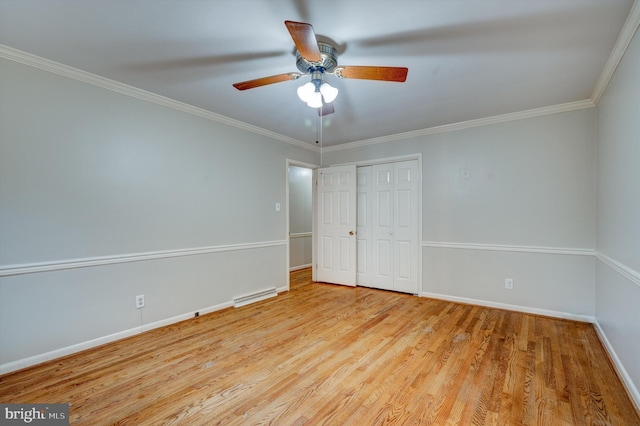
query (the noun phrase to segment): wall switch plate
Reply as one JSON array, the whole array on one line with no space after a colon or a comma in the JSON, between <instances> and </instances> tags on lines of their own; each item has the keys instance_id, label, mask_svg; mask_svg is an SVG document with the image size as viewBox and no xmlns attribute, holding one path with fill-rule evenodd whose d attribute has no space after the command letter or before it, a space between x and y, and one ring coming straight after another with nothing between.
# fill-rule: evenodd
<instances>
[{"instance_id":1,"label":"wall switch plate","mask_svg":"<svg viewBox=\"0 0 640 426\"><path fill-rule=\"evenodd\" d=\"M145 304L145 300L144 295L137 295L135 299L136 307L136 309L144 308Z\"/></svg>"},{"instance_id":2,"label":"wall switch plate","mask_svg":"<svg viewBox=\"0 0 640 426\"><path fill-rule=\"evenodd\" d=\"M275 202L275 211L278 212L281 210L281 205L278 201L276 204Z\"/></svg>"},{"instance_id":3,"label":"wall switch plate","mask_svg":"<svg viewBox=\"0 0 640 426\"><path fill-rule=\"evenodd\" d=\"M506 278L505 281L505 289L513 289L513 279L509 278Z\"/></svg>"}]
</instances>

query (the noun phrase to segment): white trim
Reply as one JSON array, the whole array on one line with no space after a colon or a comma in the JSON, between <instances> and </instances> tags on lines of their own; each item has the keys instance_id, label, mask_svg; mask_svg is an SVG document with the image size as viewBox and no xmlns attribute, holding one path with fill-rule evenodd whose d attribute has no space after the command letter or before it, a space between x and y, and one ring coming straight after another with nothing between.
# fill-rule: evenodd
<instances>
[{"instance_id":1,"label":"white trim","mask_svg":"<svg viewBox=\"0 0 640 426\"><path fill-rule=\"evenodd\" d=\"M312 170L321 167L317 164L308 163L304 162L290 159L287 159L287 165L289 166L293 166L303 168L307 168Z\"/></svg>"},{"instance_id":2,"label":"white trim","mask_svg":"<svg viewBox=\"0 0 640 426\"><path fill-rule=\"evenodd\" d=\"M637 410L640 411L640 392L627 372L610 342L609 341L604 331L596 319L594 324L597 334L610 357L617 373L627 392L634 403Z\"/></svg>"},{"instance_id":3,"label":"white trim","mask_svg":"<svg viewBox=\"0 0 640 426\"><path fill-rule=\"evenodd\" d=\"M152 103L227 125L264 136L319 153L319 148L308 143L237 120L200 108L181 102L144 90L116 81L40 57L0 44L0 57L69 78Z\"/></svg>"},{"instance_id":4,"label":"white trim","mask_svg":"<svg viewBox=\"0 0 640 426\"><path fill-rule=\"evenodd\" d=\"M418 234L419 240L423 235L423 173L422 152L417 154L419 178L418 183L419 187L418 196L419 197L418 202L419 213L418 220ZM423 246L418 240L419 244L419 254L418 276L419 284L418 289L420 290L422 288L424 276L423 271L423 261L424 253Z\"/></svg>"},{"instance_id":5,"label":"white trim","mask_svg":"<svg viewBox=\"0 0 640 426\"><path fill-rule=\"evenodd\" d=\"M598 104L634 36L640 24L640 1L636 0L634 3L624 24L620 34L600 76L593 91L591 98L594 104Z\"/></svg>"},{"instance_id":6,"label":"white trim","mask_svg":"<svg viewBox=\"0 0 640 426\"><path fill-rule=\"evenodd\" d=\"M317 168L312 170L312 281L317 281L317 271L318 267L317 258L317 241L318 221L316 209L317 209L317 199L318 193L317 188L318 170Z\"/></svg>"},{"instance_id":7,"label":"white trim","mask_svg":"<svg viewBox=\"0 0 640 426\"><path fill-rule=\"evenodd\" d=\"M139 326L130 329L69 346L33 356L10 362L0 365L0 374L4 374L15 371L52 360L58 358L119 340L139 334L141 330Z\"/></svg>"},{"instance_id":8,"label":"white trim","mask_svg":"<svg viewBox=\"0 0 640 426\"><path fill-rule=\"evenodd\" d=\"M420 165L421 165L422 153L414 153L416 154L411 154L389 157L380 159L364 160L346 163L333 164L330 166L335 167L347 165L356 165L356 167L370 166L374 165L383 164L393 163L405 161L415 160L419 160ZM421 166L420 170L422 170Z\"/></svg>"},{"instance_id":9,"label":"white trim","mask_svg":"<svg viewBox=\"0 0 640 426\"><path fill-rule=\"evenodd\" d=\"M194 311L168 318L151 323L142 325L141 327L141 331L144 332L169 325L195 317L195 312L199 313L199 315L203 315L217 311L228 308L233 306L233 302L225 302L213 306L195 310Z\"/></svg>"},{"instance_id":10,"label":"white trim","mask_svg":"<svg viewBox=\"0 0 640 426\"><path fill-rule=\"evenodd\" d=\"M307 263L309 264L306 264L295 266L289 268L289 272L297 271L300 270L310 268L312 267L312 263Z\"/></svg>"},{"instance_id":11,"label":"white trim","mask_svg":"<svg viewBox=\"0 0 640 426\"><path fill-rule=\"evenodd\" d=\"M444 242L423 241L422 245L425 247L437 248L456 249L482 250L495 251L520 252L531 253L554 254L567 255L590 256L595 255L595 251L591 249L571 248L546 247L530 246L499 245L491 244L460 243Z\"/></svg>"},{"instance_id":12,"label":"white trim","mask_svg":"<svg viewBox=\"0 0 640 426\"><path fill-rule=\"evenodd\" d=\"M476 127L502 123L553 114L595 107L595 103L589 99L578 101L506 114L454 123L428 128L358 141L341 144L324 148L324 152L331 152L394 141L407 139Z\"/></svg>"},{"instance_id":13,"label":"white trim","mask_svg":"<svg viewBox=\"0 0 640 426\"><path fill-rule=\"evenodd\" d=\"M99 346L104 344L113 342L151 330L189 319L195 317L196 311L201 315L221 310L233 306L233 302L225 302L220 304L176 316L133 328L97 338L26 358L10 362L0 365L0 375L32 366L55 359Z\"/></svg>"},{"instance_id":14,"label":"white trim","mask_svg":"<svg viewBox=\"0 0 640 426\"><path fill-rule=\"evenodd\" d=\"M600 252L596 252L595 255L597 259L624 277L631 281L636 285L640 286L640 273L621 263L607 256Z\"/></svg>"},{"instance_id":15,"label":"white trim","mask_svg":"<svg viewBox=\"0 0 640 426\"><path fill-rule=\"evenodd\" d=\"M73 259L49 262L43 262L27 264L9 265L0 267L0 277L33 273L98 266L160 259L187 256L242 250L246 250L286 245L287 241L282 240L280 241L274 241L205 247L129 254Z\"/></svg>"},{"instance_id":16,"label":"white trim","mask_svg":"<svg viewBox=\"0 0 640 426\"><path fill-rule=\"evenodd\" d=\"M583 322L593 323L596 321L594 316L580 315L557 311L503 303L455 296L448 295L437 293L423 292L419 295L423 297L459 303L483 306L492 308L510 310L525 313L552 317L557 318L573 320Z\"/></svg>"},{"instance_id":17,"label":"white trim","mask_svg":"<svg viewBox=\"0 0 640 426\"><path fill-rule=\"evenodd\" d=\"M293 233L289 235L289 238L303 238L312 237L312 232L303 232L301 233Z\"/></svg>"}]
</instances>

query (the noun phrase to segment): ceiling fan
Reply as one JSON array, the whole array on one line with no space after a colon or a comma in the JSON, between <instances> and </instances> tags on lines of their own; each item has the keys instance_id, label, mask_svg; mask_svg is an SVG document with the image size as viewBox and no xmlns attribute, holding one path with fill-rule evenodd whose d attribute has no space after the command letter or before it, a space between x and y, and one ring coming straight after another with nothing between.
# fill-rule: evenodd
<instances>
[{"instance_id":1,"label":"ceiling fan","mask_svg":"<svg viewBox=\"0 0 640 426\"><path fill-rule=\"evenodd\" d=\"M298 88L298 96L312 108L318 108L318 115L326 115L334 112L332 103L339 91L325 82L323 78L325 74L331 74L340 78L403 82L407 79L408 68L402 67L360 66L338 66L336 48L329 43L317 41L312 25L288 20L284 22L296 46L296 66L300 72L292 72L265 77L233 84L236 89L245 90L276 83L298 79L306 75L311 75L311 81Z\"/></svg>"}]
</instances>

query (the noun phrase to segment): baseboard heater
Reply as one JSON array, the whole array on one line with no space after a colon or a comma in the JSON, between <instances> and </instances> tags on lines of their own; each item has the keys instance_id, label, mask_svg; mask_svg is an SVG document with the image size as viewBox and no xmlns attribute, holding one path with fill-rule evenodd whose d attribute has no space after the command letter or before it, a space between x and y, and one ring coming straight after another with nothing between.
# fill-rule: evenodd
<instances>
[{"instance_id":1,"label":"baseboard heater","mask_svg":"<svg viewBox=\"0 0 640 426\"><path fill-rule=\"evenodd\" d=\"M278 295L276 288L272 287L267 289L252 293L247 295L235 297L233 300L234 306L236 308L270 298Z\"/></svg>"}]
</instances>

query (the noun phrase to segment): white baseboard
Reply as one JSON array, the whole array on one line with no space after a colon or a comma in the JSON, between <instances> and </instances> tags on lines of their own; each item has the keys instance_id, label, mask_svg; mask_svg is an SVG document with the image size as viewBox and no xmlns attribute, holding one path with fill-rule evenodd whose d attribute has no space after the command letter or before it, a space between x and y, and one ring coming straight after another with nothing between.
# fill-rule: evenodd
<instances>
[{"instance_id":1,"label":"white baseboard","mask_svg":"<svg viewBox=\"0 0 640 426\"><path fill-rule=\"evenodd\" d=\"M608 353L612 361L618 375L626 389L632 401L635 405L637 410L640 412L640 392L631 379L610 342L609 341L604 331L596 320L594 323L595 328L600 339Z\"/></svg>"},{"instance_id":2,"label":"white baseboard","mask_svg":"<svg viewBox=\"0 0 640 426\"><path fill-rule=\"evenodd\" d=\"M142 331L143 332L166 326L195 317L195 313L197 312L201 315L217 311L228 308L233 306L233 302L225 302L220 304L205 308L199 309L194 311L151 323L145 324L141 327Z\"/></svg>"},{"instance_id":3,"label":"white baseboard","mask_svg":"<svg viewBox=\"0 0 640 426\"><path fill-rule=\"evenodd\" d=\"M311 268L313 264L309 263L307 264L290 267L289 270L291 272L304 269Z\"/></svg>"},{"instance_id":4,"label":"white baseboard","mask_svg":"<svg viewBox=\"0 0 640 426\"><path fill-rule=\"evenodd\" d=\"M85 350L132 336L141 332L141 328L137 327L105 336L58 349L26 358L10 362L0 365L0 374L5 374L42 363L58 358Z\"/></svg>"},{"instance_id":5,"label":"white baseboard","mask_svg":"<svg viewBox=\"0 0 640 426\"><path fill-rule=\"evenodd\" d=\"M65 356L79 352L139 334L143 332L189 319L194 317L196 312L202 315L224 309L233 306L233 301L220 304L198 310L140 326L69 346L26 358L14 361L0 365L0 375L8 373L32 366Z\"/></svg>"},{"instance_id":6,"label":"white baseboard","mask_svg":"<svg viewBox=\"0 0 640 426\"><path fill-rule=\"evenodd\" d=\"M454 302L508 310L545 316L557 318L573 320L582 322L595 323L595 317L591 316L572 314L564 312L550 310L503 303L483 300L460 297L436 293L426 292L422 292L419 296L430 298Z\"/></svg>"}]
</instances>

